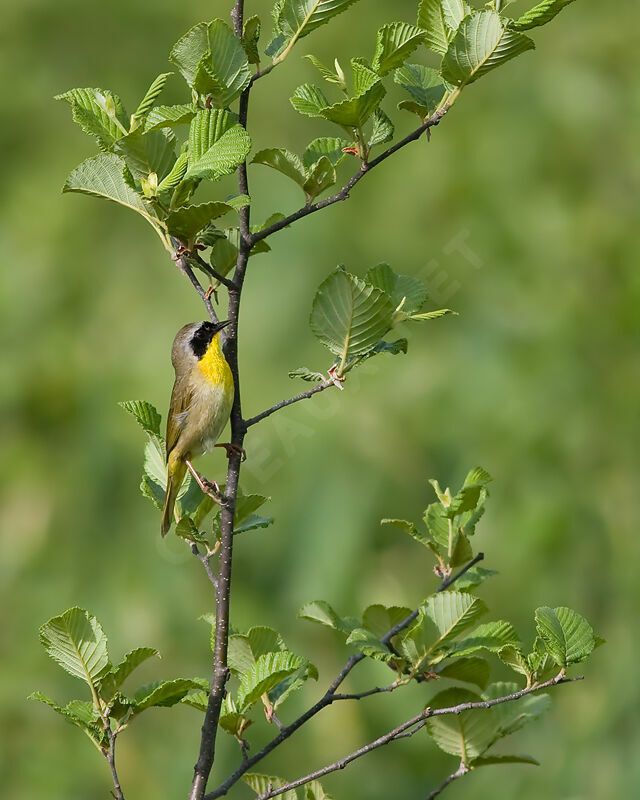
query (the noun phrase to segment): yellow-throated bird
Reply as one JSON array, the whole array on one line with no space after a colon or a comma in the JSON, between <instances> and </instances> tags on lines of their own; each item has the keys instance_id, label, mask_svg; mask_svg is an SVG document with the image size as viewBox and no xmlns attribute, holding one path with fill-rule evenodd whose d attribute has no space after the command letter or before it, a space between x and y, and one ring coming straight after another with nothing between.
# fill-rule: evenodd
<instances>
[{"instance_id":1,"label":"yellow-throated bird","mask_svg":"<svg viewBox=\"0 0 640 800\"><path fill-rule=\"evenodd\" d=\"M204 486L191 464L191 459L214 447L229 418L234 398L234 385L231 371L222 351L220 332L228 323L195 322L186 325L179 331L173 342L171 358L176 373L167 421L166 443L167 457L167 486L161 526L161 534L165 536L171 525L176 498L188 467L204 491Z\"/></svg>"}]
</instances>

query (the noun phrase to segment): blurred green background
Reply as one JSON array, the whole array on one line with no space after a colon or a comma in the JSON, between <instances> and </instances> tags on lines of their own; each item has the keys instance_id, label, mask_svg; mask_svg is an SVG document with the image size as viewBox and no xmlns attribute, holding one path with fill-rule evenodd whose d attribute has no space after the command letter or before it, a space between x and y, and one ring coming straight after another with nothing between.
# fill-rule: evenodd
<instances>
[{"instance_id":1,"label":"blurred green background","mask_svg":"<svg viewBox=\"0 0 640 800\"><path fill-rule=\"evenodd\" d=\"M510 616L525 639L532 635L532 610L539 605L570 605L587 616L608 642L585 668L587 680L555 692L553 711L514 740L512 750L537 756L543 768L516 766L478 772L450 788L447 796L596 799L635 796L640 790L637 665L639 420L638 126L640 106L637 2L578 2L533 35L538 48L472 86L431 139L409 147L362 182L349 200L274 237L272 253L254 259L246 286L241 335L242 393L247 415L305 387L287 379L289 367L327 368L327 355L306 326L314 287L340 262L357 272L381 261L427 280L435 304L452 306L461 314L412 329L409 356L379 358L354 376L343 393L330 392L283 412L250 433L243 486L270 495L275 527L237 540L232 614L235 627L270 624L320 667L321 680L282 709L285 721L322 691L346 656L332 633L295 619L296 610L309 599L326 598L342 613L358 613L370 602L416 605L436 584L426 554L399 531L378 526L382 516L417 518L431 497L430 476L456 487L470 467L481 464L494 475L492 496L476 542L499 575L480 591L496 616ZM90 609L105 624L114 657L138 645L156 646L164 658L141 669L140 680L209 674L208 629L197 617L212 608L209 584L183 543L158 537L158 515L138 493L143 438L116 401L144 397L165 412L172 380L169 351L176 329L203 314L201 306L143 221L120 207L80 196L60 196L64 177L95 149L52 96L75 85L114 89L132 110L154 76L168 68L166 57L172 42L196 21L228 14L228 2L5 0L0 38L2 190L0 194L0 307L2 313L0 515L0 715L2 727L0 785L11 800L103 798L110 790L106 765L80 733L25 696L37 688L66 703L82 687L48 660L38 642L37 627L74 603ZM371 54L380 23L414 17L415 1L361 3L297 46L288 63L256 86L250 120L255 147L287 146L299 152L316 135L334 135L330 125L297 116L287 99L298 83L316 78L305 52L327 59ZM120 741L119 766L128 799L185 797L199 741L199 712L180 708L148 712ZM290 778L340 756L413 714L427 698L422 689L325 711L263 769ZM360 761L324 785L337 798L422 798L456 765L421 734ZM262 166L251 169L255 221L299 206L298 189ZM237 746L222 735L217 776L225 776L238 761ZM384 666L363 667L350 685L363 688L388 679ZM225 458L218 451L201 463L209 477L221 477ZM182 82L173 78L165 102L182 102ZM250 729L253 743L272 735L262 721ZM268 15L268 3L247 1L247 12ZM394 113L400 134L414 124L408 115ZM391 94L384 106L391 113L399 97Z\"/></svg>"}]
</instances>

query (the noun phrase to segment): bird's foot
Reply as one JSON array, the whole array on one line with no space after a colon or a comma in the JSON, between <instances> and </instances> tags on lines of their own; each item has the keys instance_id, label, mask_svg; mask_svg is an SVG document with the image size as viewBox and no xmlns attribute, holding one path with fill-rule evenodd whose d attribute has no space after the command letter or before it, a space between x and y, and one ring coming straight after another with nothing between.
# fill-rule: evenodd
<instances>
[{"instance_id":1,"label":"bird's foot","mask_svg":"<svg viewBox=\"0 0 640 800\"><path fill-rule=\"evenodd\" d=\"M216 447L220 447L226 449L227 458L231 458L232 454L239 454L241 457L241 461L245 461L247 457L246 450L239 445L232 443L219 443L214 445Z\"/></svg>"},{"instance_id":2,"label":"bird's foot","mask_svg":"<svg viewBox=\"0 0 640 800\"><path fill-rule=\"evenodd\" d=\"M185 460L186 465L201 489L203 493L210 497L218 504L222 505L224 497L220 488L217 482L208 480L199 475L189 460Z\"/></svg>"}]
</instances>

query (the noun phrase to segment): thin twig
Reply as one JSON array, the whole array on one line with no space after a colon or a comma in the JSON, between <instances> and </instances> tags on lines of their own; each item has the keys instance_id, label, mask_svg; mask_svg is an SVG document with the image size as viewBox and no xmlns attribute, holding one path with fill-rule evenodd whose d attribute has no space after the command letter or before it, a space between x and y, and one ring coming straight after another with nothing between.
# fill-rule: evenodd
<instances>
[{"instance_id":1,"label":"thin twig","mask_svg":"<svg viewBox=\"0 0 640 800\"><path fill-rule=\"evenodd\" d=\"M192 543L191 548L192 552L204 566L207 576L214 587L217 591L218 585L218 580L210 562L210 555L208 555L201 553L196 543Z\"/></svg>"},{"instance_id":2,"label":"thin twig","mask_svg":"<svg viewBox=\"0 0 640 800\"><path fill-rule=\"evenodd\" d=\"M245 421L245 427L248 428L273 414L277 411L290 405L311 397L320 392L335 385L335 382L327 379L317 384L312 388L289 399L281 401L263 412Z\"/></svg>"},{"instance_id":3,"label":"thin twig","mask_svg":"<svg viewBox=\"0 0 640 800\"><path fill-rule=\"evenodd\" d=\"M116 800L125 800L121 787L115 761L115 747L117 735L111 728L108 716L104 715L102 719L109 746L106 751L102 751L108 763L111 771Z\"/></svg>"},{"instance_id":4,"label":"thin twig","mask_svg":"<svg viewBox=\"0 0 640 800\"><path fill-rule=\"evenodd\" d=\"M523 689L505 696L486 701L462 703L451 707L436 709L428 707L419 714L413 717L382 736L337 761L289 783L261 794L256 800L268 800L333 772L343 769L350 763L374 750L400 738L405 738L414 734L421 729L429 718L446 715L458 714L475 709L487 709L500 704L513 701L537 691L564 683L580 680L582 678L566 678L563 671L555 677L537 686Z\"/></svg>"},{"instance_id":5,"label":"thin twig","mask_svg":"<svg viewBox=\"0 0 640 800\"><path fill-rule=\"evenodd\" d=\"M340 699L359 699L355 697L337 695L337 690L355 666L366 658L362 652L350 656L321 698L311 707L293 722L286 726L269 742L259 751L245 761L221 784L214 790L206 795L205 800L214 800L226 794L231 787L250 769L262 760L322 710ZM418 615L419 611L415 610L403 620L388 631L381 640L384 644L388 645L393 637L409 625ZM480 553L455 575L444 580L436 591L440 592L445 590L463 575L466 571L483 558L483 554ZM375 695L387 689L383 689L370 692Z\"/></svg>"},{"instance_id":6,"label":"thin twig","mask_svg":"<svg viewBox=\"0 0 640 800\"><path fill-rule=\"evenodd\" d=\"M173 257L176 264L182 273L186 275L189 279L194 288L202 300L206 308L212 322L218 323L218 318L209 296L200 283L194 273L189 261L185 255L177 255L177 252Z\"/></svg>"},{"instance_id":7,"label":"thin twig","mask_svg":"<svg viewBox=\"0 0 640 800\"><path fill-rule=\"evenodd\" d=\"M298 220L329 206L347 199L354 186L369 172L396 152L408 144L419 139L429 129L438 125L453 103L449 102L439 109L419 127L370 162L362 164L360 168L338 192L331 196L315 203L306 205L290 215L255 233L251 234L250 239L251 246L293 223Z\"/></svg>"},{"instance_id":8,"label":"thin twig","mask_svg":"<svg viewBox=\"0 0 640 800\"><path fill-rule=\"evenodd\" d=\"M463 763L461 763L458 769L452 773L435 789L427 796L426 800L432 800L436 797L455 780L465 775L470 771L468 766Z\"/></svg>"},{"instance_id":9,"label":"thin twig","mask_svg":"<svg viewBox=\"0 0 640 800\"><path fill-rule=\"evenodd\" d=\"M202 269L211 277L229 289L235 288L234 283L216 270L206 261L202 257L196 250L188 252L189 258L195 261L201 269Z\"/></svg>"}]
</instances>

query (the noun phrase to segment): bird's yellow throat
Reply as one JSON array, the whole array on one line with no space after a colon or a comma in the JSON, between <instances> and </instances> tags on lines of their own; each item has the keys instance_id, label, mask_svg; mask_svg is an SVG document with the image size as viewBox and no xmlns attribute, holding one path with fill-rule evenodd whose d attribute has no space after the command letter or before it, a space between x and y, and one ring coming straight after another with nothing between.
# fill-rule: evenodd
<instances>
[{"instance_id":1,"label":"bird's yellow throat","mask_svg":"<svg viewBox=\"0 0 640 800\"><path fill-rule=\"evenodd\" d=\"M227 389L233 387L233 380L230 368L222 352L220 344L220 333L217 333L213 338L205 354L198 363L198 367L206 380L213 384Z\"/></svg>"}]
</instances>

